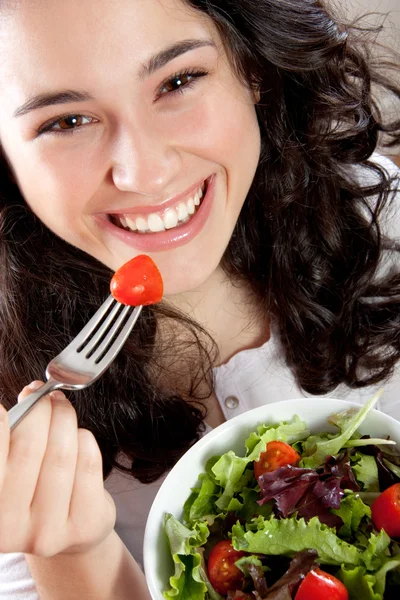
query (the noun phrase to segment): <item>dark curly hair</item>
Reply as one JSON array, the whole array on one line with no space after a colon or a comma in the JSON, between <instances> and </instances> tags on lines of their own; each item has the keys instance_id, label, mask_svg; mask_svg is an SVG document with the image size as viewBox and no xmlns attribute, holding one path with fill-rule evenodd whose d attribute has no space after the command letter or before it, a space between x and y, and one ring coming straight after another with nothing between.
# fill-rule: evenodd
<instances>
[{"instance_id":1,"label":"dark curly hair","mask_svg":"<svg viewBox=\"0 0 400 600\"><path fill-rule=\"evenodd\" d=\"M398 270L378 277L378 267L385 253L399 253L399 246L384 237L378 222L389 201L393 183L384 169L369 160L380 139L393 146L400 141L400 121L384 123L373 90L384 87L399 101L400 91L384 74L384 64L373 65L363 33L336 20L320 0L187 0L188 5L209 15L217 27L239 78L259 89L260 100L256 108L263 144L257 172L221 264L232 279L247 282L258 298L259 304L275 320L289 365L302 389L314 394L325 394L342 382L353 388L372 384L389 377L400 354L400 275ZM205 411L202 401L211 393L216 349L206 330L165 304L145 308L125 348L105 375L89 389L71 395L81 426L92 430L103 453L105 477L115 467L126 470L143 482L151 482L172 466L201 433ZM5 158L0 161L0 401L9 409L24 383L41 376L49 359L76 334L108 293L110 270L54 235L31 213L13 180ZM176 380L181 368L192 375L186 388L164 382ZM159 362L159 356L170 357L168 378ZM159 333L177 330L179 339ZM364 181L360 180L360 168L365 169Z\"/></svg>"}]
</instances>

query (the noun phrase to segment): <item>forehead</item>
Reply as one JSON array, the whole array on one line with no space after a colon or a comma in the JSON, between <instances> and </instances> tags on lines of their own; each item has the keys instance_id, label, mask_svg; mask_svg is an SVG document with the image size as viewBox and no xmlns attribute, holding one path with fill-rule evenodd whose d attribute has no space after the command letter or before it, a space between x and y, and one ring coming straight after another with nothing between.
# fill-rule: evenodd
<instances>
[{"instance_id":1,"label":"forehead","mask_svg":"<svg viewBox=\"0 0 400 600\"><path fill-rule=\"evenodd\" d=\"M210 19L200 12L194 10L181 0L67 0L9 0L0 4L0 92L9 91L14 87L14 93L20 96L33 93L47 85L66 87L76 84L77 74L86 86L94 85L99 76L111 86L113 77L120 77L124 69L129 69L130 78L135 76L132 69L146 61L150 55L179 40L190 38L217 38L216 30Z\"/></svg>"}]
</instances>

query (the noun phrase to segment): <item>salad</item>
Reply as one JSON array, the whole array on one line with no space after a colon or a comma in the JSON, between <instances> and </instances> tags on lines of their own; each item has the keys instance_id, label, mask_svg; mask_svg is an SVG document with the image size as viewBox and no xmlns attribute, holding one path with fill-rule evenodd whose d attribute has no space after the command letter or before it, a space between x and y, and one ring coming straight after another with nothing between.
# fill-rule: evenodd
<instances>
[{"instance_id":1,"label":"salad","mask_svg":"<svg viewBox=\"0 0 400 600\"><path fill-rule=\"evenodd\" d=\"M170 588L164 591L164 597L169 600L313 600L325 597L335 600L386 600L399 597L400 583L400 456L392 440L372 438L358 433L359 427L379 397L379 392L362 409L351 409L331 416L328 421L337 429L336 433L311 434L306 423L296 416L289 422L261 425L246 440L242 457L232 451L209 459L192 492L184 504L182 522L169 513L165 514L164 526L176 571L170 577Z\"/></svg>"}]
</instances>

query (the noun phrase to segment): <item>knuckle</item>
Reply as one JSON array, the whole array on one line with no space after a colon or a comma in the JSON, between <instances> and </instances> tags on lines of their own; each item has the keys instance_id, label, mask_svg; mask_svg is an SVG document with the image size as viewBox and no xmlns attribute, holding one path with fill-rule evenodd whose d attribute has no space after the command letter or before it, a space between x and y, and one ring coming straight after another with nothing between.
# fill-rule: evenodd
<instances>
[{"instance_id":1,"label":"knuckle","mask_svg":"<svg viewBox=\"0 0 400 600\"><path fill-rule=\"evenodd\" d=\"M27 544L28 550L25 550L26 553L45 558L50 558L60 553L63 549L57 537L54 532L42 531L40 535L32 536Z\"/></svg>"},{"instance_id":2,"label":"knuckle","mask_svg":"<svg viewBox=\"0 0 400 600\"><path fill-rule=\"evenodd\" d=\"M75 414L75 410L72 405L69 399L65 395L64 393L59 390L52 391L50 395L54 409L58 409L63 410L69 413Z\"/></svg>"},{"instance_id":3,"label":"knuckle","mask_svg":"<svg viewBox=\"0 0 400 600\"><path fill-rule=\"evenodd\" d=\"M102 467L102 457L98 446L94 436L89 430L81 429L79 431L79 469L87 473L92 474L97 473Z\"/></svg>"},{"instance_id":4,"label":"knuckle","mask_svg":"<svg viewBox=\"0 0 400 600\"><path fill-rule=\"evenodd\" d=\"M75 464L75 454L67 444L61 444L57 445L54 445L52 449L48 451L47 461L51 467L62 470L68 470L72 467L70 466Z\"/></svg>"},{"instance_id":5,"label":"knuckle","mask_svg":"<svg viewBox=\"0 0 400 600\"><path fill-rule=\"evenodd\" d=\"M29 438L21 437L17 440L19 441L13 447L13 457L17 462L19 464L23 464L23 465L36 463L38 460L37 454L37 450L34 445Z\"/></svg>"},{"instance_id":6,"label":"knuckle","mask_svg":"<svg viewBox=\"0 0 400 600\"><path fill-rule=\"evenodd\" d=\"M58 421L62 421L63 428L64 432L67 428L77 428L77 415L75 410L71 403L61 392L58 391L51 394L52 414L52 419L57 418ZM61 398L59 400L58 394L61 394ZM57 394L56 398L53 396Z\"/></svg>"}]
</instances>

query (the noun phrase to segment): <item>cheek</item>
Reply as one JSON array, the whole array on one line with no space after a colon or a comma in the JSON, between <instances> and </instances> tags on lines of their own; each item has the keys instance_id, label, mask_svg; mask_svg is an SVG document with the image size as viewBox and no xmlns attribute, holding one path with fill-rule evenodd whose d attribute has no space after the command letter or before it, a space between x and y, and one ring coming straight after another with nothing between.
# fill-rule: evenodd
<instances>
[{"instance_id":1,"label":"cheek","mask_svg":"<svg viewBox=\"0 0 400 600\"><path fill-rule=\"evenodd\" d=\"M227 92L223 95L216 95L199 102L185 113L170 119L168 128L171 136L175 139L176 145L193 153L202 152L205 158L228 168L239 163L245 165L258 160L260 149L260 134L254 105L242 97L237 97L232 93Z\"/></svg>"},{"instance_id":2,"label":"cheek","mask_svg":"<svg viewBox=\"0 0 400 600\"><path fill-rule=\"evenodd\" d=\"M97 172L87 163L83 164L82 160L78 161L76 157L79 153L65 155L52 149L49 147L41 152L34 152L29 156L20 157L12 161L17 181L22 194L33 212L52 230L61 235L61 230L73 222L84 211L87 200L96 188L93 174Z\"/></svg>"}]
</instances>

